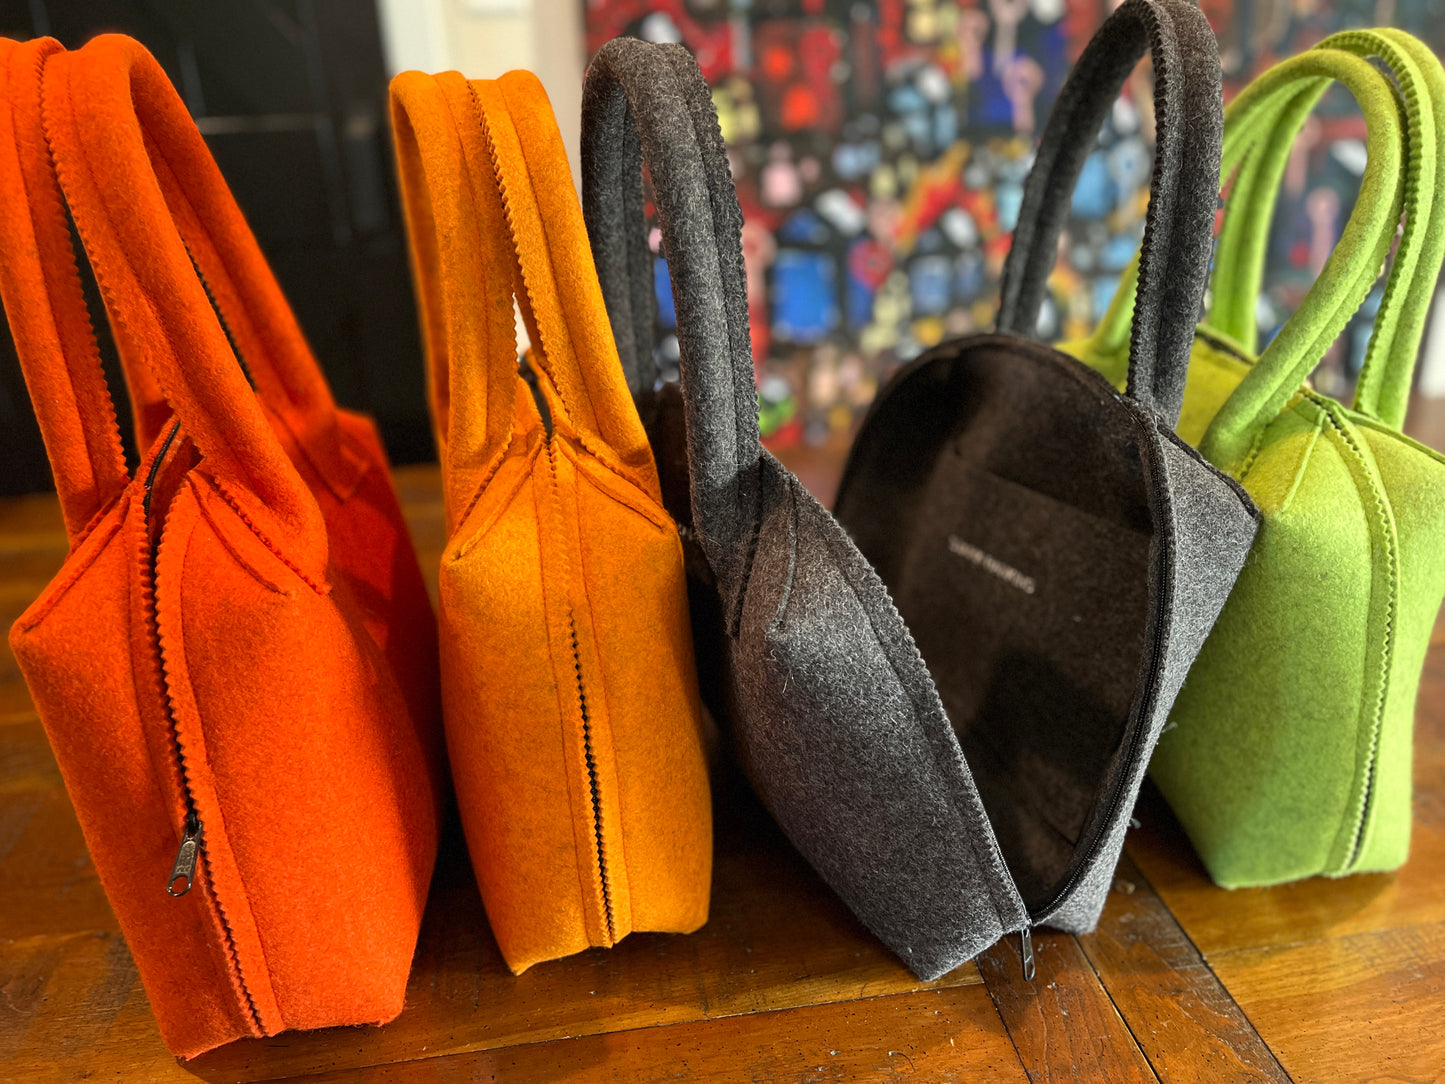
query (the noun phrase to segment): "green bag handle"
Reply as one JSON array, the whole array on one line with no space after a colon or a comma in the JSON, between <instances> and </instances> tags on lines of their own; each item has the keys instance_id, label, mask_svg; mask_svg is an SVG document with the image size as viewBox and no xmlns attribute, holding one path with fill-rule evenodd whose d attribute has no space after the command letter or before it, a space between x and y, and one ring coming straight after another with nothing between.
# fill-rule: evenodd
<instances>
[{"instance_id":1,"label":"green bag handle","mask_svg":"<svg viewBox=\"0 0 1445 1084\"><path fill-rule=\"evenodd\" d=\"M1244 462L1261 430L1283 408L1368 294L1388 251L1403 205L1401 111L1392 83L1361 56L1335 49L1316 48L1275 66L1252 82L1227 108L1222 175L1239 170L1229 194L1214 279L1222 287L1226 278L1244 274L1253 290L1229 293L1220 316L1227 323L1223 333L1250 341L1254 336L1240 333L1253 318L1253 298L1263 271L1263 246L1277 188L1294 136L1330 82L1339 81L1352 91L1367 121L1369 155L1356 206L1333 253L1303 302L1214 419L1199 447L1207 458L1228 470ZM1119 349L1132 305L1134 267L1125 272L1114 300L1089 343L1090 352L1110 357ZM1243 250L1243 270L1220 266L1230 262L1225 246L1232 244ZM1237 242L1234 238L1262 239L1259 246ZM1237 316L1242 307L1249 319Z\"/></svg>"},{"instance_id":2,"label":"green bag handle","mask_svg":"<svg viewBox=\"0 0 1445 1084\"><path fill-rule=\"evenodd\" d=\"M1438 195L1445 180L1445 129L1435 118L1445 117L1445 71L1426 45L1402 30L1386 29L1342 32L1325 40L1317 48L1336 48L1365 58L1378 57L1393 73L1403 102L1409 155L1405 176L1404 226L1356 389L1354 409L1396 429L1402 426L1437 273L1445 256L1445 199ZM1267 209L1256 224L1220 241L1214 304L1208 323L1253 351L1256 333L1252 301L1261 288L1273 199L1269 198ZM1290 136L1267 147L1269 166L1248 181L1263 187L1241 193L1248 205L1261 206L1257 192L1274 193L1285 170L1292 131Z\"/></svg>"},{"instance_id":3,"label":"green bag handle","mask_svg":"<svg viewBox=\"0 0 1445 1084\"><path fill-rule=\"evenodd\" d=\"M1292 105L1303 110L1306 116L1331 82L1330 78L1299 75L1297 85L1277 87L1274 96L1247 102L1243 108L1233 103L1224 111L1226 119L1220 178L1235 177L1224 204L1233 212L1225 215L1225 231L1236 223L1242 226L1248 206L1237 209L1234 198L1242 187L1248 187L1248 174L1259 169L1260 155L1251 152L1272 138L1281 113ZM1110 305L1087 340L1089 353L1099 361L1114 362L1126 345L1131 324L1138 265L1137 253L1124 271ZM1212 330L1218 330L1218 285L1221 278L1220 269L1224 246L1222 233L1220 244L1216 244L1210 294L1214 300L1208 322ZM1116 384L1123 376L1121 365L1114 364L1103 371ZM1241 349L1249 354L1254 350L1240 342Z\"/></svg>"},{"instance_id":4,"label":"green bag handle","mask_svg":"<svg viewBox=\"0 0 1445 1084\"><path fill-rule=\"evenodd\" d=\"M1253 303L1262 276L1268 221L1273 212L1273 201L1243 200L1242 195L1257 189L1254 179L1261 167L1262 155L1254 152L1260 147L1282 147L1281 169L1286 163L1294 134L1335 77L1328 75L1310 77L1301 69L1311 52L1281 63L1259 78L1225 109L1226 123L1221 177L1235 177L1225 201L1226 213L1211 278L1212 304L1207 322L1211 328L1237 341L1245 352L1254 353ZM1124 271L1110 306L1088 339L1090 351L1102 357L1112 357L1125 348L1131 318L1138 256ZM1253 291L1229 291L1224 283L1243 273L1239 267L1228 266L1236 253L1257 253L1259 269L1251 279ZM1266 216L1260 244L1229 246L1230 237L1245 234L1246 222L1256 222L1259 211ZM1224 296L1245 297L1244 317L1230 317L1235 310ZM1385 133L1370 129L1373 140L1399 138L1393 121ZM1257 94L1264 79L1270 78L1272 94ZM1352 68L1366 86L1369 80L1361 70ZM1288 110L1296 113L1281 124L1280 118ZM1248 268L1249 260L1241 258L1238 262Z\"/></svg>"}]
</instances>

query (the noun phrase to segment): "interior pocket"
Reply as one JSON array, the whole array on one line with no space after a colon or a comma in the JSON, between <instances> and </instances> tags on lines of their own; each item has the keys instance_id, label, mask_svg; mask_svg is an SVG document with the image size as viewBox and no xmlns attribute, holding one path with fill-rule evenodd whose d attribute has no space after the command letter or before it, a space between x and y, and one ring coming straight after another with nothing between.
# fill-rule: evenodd
<instances>
[{"instance_id":1,"label":"interior pocket","mask_svg":"<svg viewBox=\"0 0 1445 1084\"><path fill-rule=\"evenodd\" d=\"M949 447L937 459L891 589L937 684L971 767L1006 861L1028 905L1038 907L1054 893L1078 844L1092 805L1107 788L1138 680L1147 621L1150 534L1104 518L989 472ZM1142 477L1120 477L1115 484L1142 487Z\"/></svg>"}]
</instances>

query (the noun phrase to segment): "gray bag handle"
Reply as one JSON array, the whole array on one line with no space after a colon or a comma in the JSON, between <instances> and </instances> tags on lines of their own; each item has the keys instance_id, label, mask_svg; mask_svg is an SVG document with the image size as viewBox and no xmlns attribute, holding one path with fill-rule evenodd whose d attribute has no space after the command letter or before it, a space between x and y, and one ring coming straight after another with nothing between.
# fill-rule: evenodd
<instances>
[{"instance_id":1,"label":"gray bag handle","mask_svg":"<svg viewBox=\"0 0 1445 1084\"><path fill-rule=\"evenodd\" d=\"M1178 421L1192 341L1212 255L1212 222L1217 204L1222 136L1222 78L1212 31L1199 8L1183 0L1126 0L1092 39L1067 80L1052 111L1024 190L1018 221L1003 272L998 329L1033 338L1075 184L1106 115L1146 48L1151 53L1155 72L1156 149L1131 335L1127 394L1172 426Z\"/></svg>"},{"instance_id":2,"label":"gray bag handle","mask_svg":"<svg viewBox=\"0 0 1445 1084\"><path fill-rule=\"evenodd\" d=\"M760 515L759 432L741 236L742 218L710 93L688 51L624 38L607 42L593 59L584 85L582 137L583 206L598 272L630 384L656 372L652 360L651 255L645 235L641 171L644 160L654 181L658 217L676 303L682 391L688 437L693 527L731 607L742 584L747 541Z\"/></svg>"},{"instance_id":3,"label":"gray bag handle","mask_svg":"<svg viewBox=\"0 0 1445 1084\"><path fill-rule=\"evenodd\" d=\"M646 214L644 190L641 177L642 151L630 101L620 135L621 145L610 150L620 161L616 166L608 162L605 181L584 165L583 193L584 217L600 280L604 285L604 298L628 386L636 399L653 390L659 377L654 348L657 308L654 281L654 259L645 226ZM583 148L584 164L593 162L595 138L584 121ZM591 98L584 98L584 113L590 116L587 105Z\"/></svg>"}]
</instances>

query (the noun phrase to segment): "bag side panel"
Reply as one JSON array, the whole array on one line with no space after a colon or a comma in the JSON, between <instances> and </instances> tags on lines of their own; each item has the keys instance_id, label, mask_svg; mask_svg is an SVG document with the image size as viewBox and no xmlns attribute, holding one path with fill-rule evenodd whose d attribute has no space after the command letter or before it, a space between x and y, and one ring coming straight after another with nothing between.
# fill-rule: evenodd
<instances>
[{"instance_id":1,"label":"bag side panel","mask_svg":"<svg viewBox=\"0 0 1445 1084\"><path fill-rule=\"evenodd\" d=\"M711 808L700 699L697 686L680 539L671 519L640 491L600 466L580 458L574 495L587 630L596 650L588 690L589 706L604 698L616 781L631 930L691 932L706 922L711 882L712 850Z\"/></svg>"},{"instance_id":2,"label":"bag side panel","mask_svg":"<svg viewBox=\"0 0 1445 1084\"><path fill-rule=\"evenodd\" d=\"M733 738L758 794L793 843L860 919L922 979L937 979L1028 920L1008 873L954 734L920 657L884 587L835 521L770 457L764 456L764 516L734 659L739 704Z\"/></svg>"},{"instance_id":3,"label":"bag side panel","mask_svg":"<svg viewBox=\"0 0 1445 1084\"><path fill-rule=\"evenodd\" d=\"M157 572L157 601L168 688L204 833L206 860L235 944L242 977L268 1030L385 1022L400 1012L435 856L439 826L426 745L346 583L309 584L292 570L292 562L246 525L228 497L193 475L170 509ZM279 1022L266 1007L272 997Z\"/></svg>"},{"instance_id":4,"label":"bag side panel","mask_svg":"<svg viewBox=\"0 0 1445 1084\"><path fill-rule=\"evenodd\" d=\"M1264 517L1254 546L1234 590L1181 691L1153 761L1153 773L1217 883L1230 887L1276 883L1324 872L1355 790L1359 719L1371 647L1365 619L1372 605L1371 531L1349 468L1317 408L1302 399L1275 421L1244 483Z\"/></svg>"},{"instance_id":5,"label":"bag side panel","mask_svg":"<svg viewBox=\"0 0 1445 1084\"><path fill-rule=\"evenodd\" d=\"M1163 621L1163 649L1157 663L1159 674L1147 718L1140 719L1141 742L1132 761L1117 766L1123 791L1114 821L1101 827L1106 834L1094 858L1063 905L1048 918L1048 925L1074 932L1092 931L1101 914L1122 849L1132 810L1155 747L1183 683L1225 604L1251 549L1259 523L1249 502L1235 485L1164 435L1156 447L1169 492L1168 513L1160 529L1171 531L1170 562L1171 599Z\"/></svg>"},{"instance_id":6,"label":"bag side panel","mask_svg":"<svg viewBox=\"0 0 1445 1084\"><path fill-rule=\"evenodd\" d=\"M139 509L126 501L97 526L67 561L58 579L12 627L10 642L52 746L94 864L133 957L166 1044L173 1053L187 1058L254 1032L237 999L218 940L211 899L204 881L179 899L167 896L165 880L178 851L186 810L176 782L169 778L170 740L159 671L149 631L144 628L140 578L135 555L145 537L143 525L126 521L127 509L139 520Z\"/></svg>"},{"instance_id":7,"label":"bag side panel","mask_svg":"<svg viewBox=\"0 0 1445 1084\"><path fill-rule=\"evenodd\" d=\"M1445 464L1437 454L1424 451L1392 433L1365 423L1355 430L1366 439L1386 490L1396 529L1400 582L1393 626L1394 652L1376 751L1375 778L1357 860L1349 872L1385 871L1399 867L1407 857L1411 823L1412 753L1416 698L1425 657L1445 590L1445 563L1439 558L1445 550Z\"/></svg>"},{"instance_id":8,"label":"bag side panel","mask_svg":"<svg viewBox=\"0 0 1445 1084\"><path fill-rule=\"evenodd\" d=\"M590 806L574 714L577 695L572 647L549 628L548 606L563 604L568 584L551 575L543 553L544 499L536 490L547 485L545 455L530 454L507 458L443 555L440 576L443 691L448 753L469 850L494 936L510 968L518 974L534 964L578 952L603 939L605 908L597 883L595 839L574 822Z\"/></svg>"}]
</instances>

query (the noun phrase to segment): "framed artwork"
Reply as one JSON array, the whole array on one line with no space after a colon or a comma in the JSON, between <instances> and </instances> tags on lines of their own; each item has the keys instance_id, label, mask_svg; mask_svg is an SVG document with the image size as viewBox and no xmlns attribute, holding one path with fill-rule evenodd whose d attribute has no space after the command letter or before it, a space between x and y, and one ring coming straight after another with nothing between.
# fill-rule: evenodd
<instances>
[{"instance_id":1,"label":"framed artwork","mask_svg":"<svg viewBox=\"0 0 1445 1084\"><path fill-rule=\"evenodd\" d=\"M1072 62L1109 8L1100 0L586 0L588 53L616 35L682 42L694 53L711 87L743 208L754 348L764 429L773 446L823 442L850 429L887 371L943 339L991 325L1002 266L1036 136ZM1152 82L1146 66L1135 73L1103 130L1074 193L1073 216L1039 330L1048 339L1085 334L1106 306L1141 237L1152 161ZM1350 211L1365 160L1363 122L1346 92L1334 89L1297 140L1275 217L1258 323L1266 340L1293 309L1329 254ZM1266 67L1350 26L1397 25L1419 35L1438 51L1445 43L1441 0L1205 0L1203 7L1220 39L1227 99ZM1346 392L1362 359L1379 287L1315 374L1316 385L1333 395ZM658 261L659 348L665 366L677 359L666 270Z\"/></svg>"}]
</instances>

